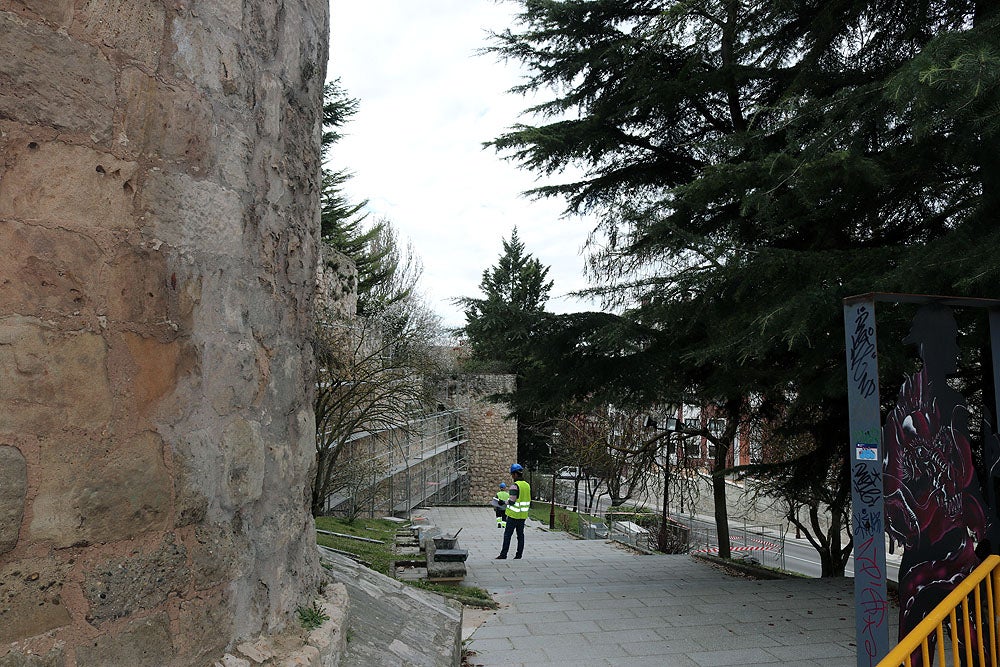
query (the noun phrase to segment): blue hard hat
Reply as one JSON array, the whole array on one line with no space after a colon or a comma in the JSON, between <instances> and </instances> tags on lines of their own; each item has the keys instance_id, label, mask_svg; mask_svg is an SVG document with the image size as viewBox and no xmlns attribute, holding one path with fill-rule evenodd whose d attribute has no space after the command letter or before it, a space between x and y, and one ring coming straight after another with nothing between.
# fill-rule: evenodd
<instances>
[{"instance_id":1,"label":"blue hard hat","mask_svg":"<svg viewBox=\"0 0 1000 667\"><path fill-rule=\"evenodd\" d=\"M501 489L505 489L507 485L505 483L501 482L499 486Z\"/></svg>"},{"instance_id":2,"label":"blue hard hat","mask_svg":"<svg viewBox=\"0 0 1000 667\"><path fill-rule=\"evenodd\" d=\"M510 466L510 473L520 472L524 469L523 468L520 464L516 463L515 463Z\"/></svg>"}]
</instances>

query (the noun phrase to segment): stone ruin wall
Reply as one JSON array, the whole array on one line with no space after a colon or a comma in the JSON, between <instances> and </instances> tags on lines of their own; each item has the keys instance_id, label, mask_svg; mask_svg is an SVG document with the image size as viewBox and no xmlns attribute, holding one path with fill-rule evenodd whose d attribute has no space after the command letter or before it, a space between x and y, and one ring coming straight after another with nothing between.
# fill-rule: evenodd
<instances>
[{"instance_id":1,"label":"stone ruin wall","mask_svg":"<svg viewBox=\"0 0 1000 667\"><path fill-rule=\"evenodd\" d=\"M357 290L358 274L356 263L347 256L323 243L319 243L319 261L317 269L317 307L324 318L336 321L347 321L356 317L358 296Z\"/></svg>"},{"instance_id":2,"label":"stone ruin wall","mask_svg":"<svg viewBox=\"0 0 1000 667\"><path fill-rule=\"evenodd\" d=\"M0 663L7 665L208 665L239 639L283 628L315 591L318 573L308 494L314 455L312 406L312 310L317 260L320 104L327 57L328 7L325 0L0 0Z\"/></svg>"},{"instance_id":3,"label":"stone ruin wall","mask_svg":"<svg viewBox=\"0 0 1000 667\"><path fill-rule=\"evenodd\" d=\"M494 496L501 481L510 484L512 479L509 473L510 464L517 461L517 424L515 418L508 418L509 405L488 400L489 395L513 392L515 377L511 375L465 374L452 376L447 382L449 399L447 406L454 408L464 408L468 410L468 445L466 454L469 471L469 502L486 504Z\"/></svg>"}]
</instances>

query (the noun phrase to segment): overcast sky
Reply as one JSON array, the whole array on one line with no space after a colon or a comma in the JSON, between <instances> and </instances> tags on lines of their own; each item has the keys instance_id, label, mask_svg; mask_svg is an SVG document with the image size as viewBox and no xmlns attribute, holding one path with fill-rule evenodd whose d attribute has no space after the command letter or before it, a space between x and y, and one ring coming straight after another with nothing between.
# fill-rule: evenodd
<instances>
[{"instance_id":1,"label":"overcast sky","mask_svg":"<svg viewBox=\"0 0 1000 667\"><path fill-rule=\"evenodd\" d=\"M481 295L478 287L484 270L495 264L502 251L501 239L508 238L515 224L528 251L551 269L549 276L555 283L547 309L554 312L584 311L592 306L561 296L585 286L581 249L590 225L579 218L562 218L563 200L535 201L520 194L536 184L534 177L481 145L523 118L518 115L531 102L505 91L520 81L516 63L498 63L493 56L475 54L487 44L487 31L508 27L516 6L491 0L331 0L331 55L327 79L339 78L349 95L361 101L358 113L344 129L345 137L331 149L328 167L349 169L355 174L345 189L352 201L368 199L371 216L388 218L400 233L402 244L411 241L425 268L421 286L431 306L442 316L445 326L462 326L465 317L449 301L455 297Z\"/></svg>"}]
</instances>

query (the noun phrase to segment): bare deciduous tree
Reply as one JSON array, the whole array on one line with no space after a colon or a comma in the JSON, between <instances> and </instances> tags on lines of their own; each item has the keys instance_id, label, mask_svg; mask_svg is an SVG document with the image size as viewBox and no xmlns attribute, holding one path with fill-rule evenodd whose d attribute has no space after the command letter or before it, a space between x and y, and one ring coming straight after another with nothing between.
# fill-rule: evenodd
<instances>
[{"instance_id":1,"label":"bare deciduous tree","mask_svg":"<svg viewBox=\"0 0 1000 667\"><path fill-rule=\"evenodd\" d=\"M315 404L316 428L316 473L312 496L312 510L315 516L324 511L326 499L339 488L344 479L337 472L347 466L339 460L348 454L347 443L365 434L394 430L406 432L409 428L410 419L428 403L433 379L437 375L438 361L431 347L439 332L437 317L419 304L407 303L390 307L378 316L345 321L330 317L320 318L316 333L317 385Z\"/></svg>"}]
</instances>

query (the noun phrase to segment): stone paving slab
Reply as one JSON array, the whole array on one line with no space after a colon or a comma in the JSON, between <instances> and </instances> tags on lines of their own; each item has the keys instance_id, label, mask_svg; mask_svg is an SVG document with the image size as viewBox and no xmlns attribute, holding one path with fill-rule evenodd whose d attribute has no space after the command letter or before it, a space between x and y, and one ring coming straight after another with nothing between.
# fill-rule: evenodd
<instances>
[{"instance_id":1,"label":"stone paving slab","mask_svg":"<svg viewBox=\"0 0 1000 667\"><path fill-rule=\"evenodd\" d=\"M686 555L642 555L616 544L599 540L581 541L528 520L523 560L495 560L502 539L491 508L443 507L419 511L448 534L462 528L462 545L469 550L465 583L487 589L501 605L468 635L469 666L544 666L564 665L688 667L770 666L825 667L855 664L852 579L797 579L756 581L730 575L716 567ZM890 637L895 635L895 614L891 614Z\"/></svg>"}]
</instances>

